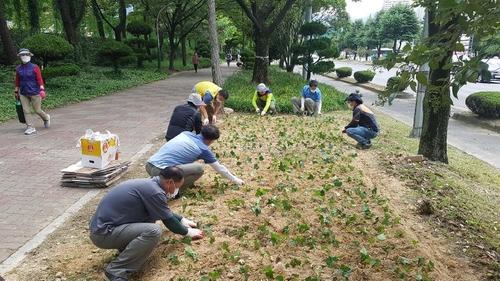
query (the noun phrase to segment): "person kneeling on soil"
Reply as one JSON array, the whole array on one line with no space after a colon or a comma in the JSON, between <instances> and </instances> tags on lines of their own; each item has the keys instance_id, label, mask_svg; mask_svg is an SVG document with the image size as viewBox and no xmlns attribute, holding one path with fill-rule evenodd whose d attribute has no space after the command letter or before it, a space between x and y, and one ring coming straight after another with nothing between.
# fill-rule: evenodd
<instances>
[{"instance_id":1,"label":"person kneeling on soil","mask_svg":"<svg viewBox=\"0 0 500 281\"><path fill-rule=\"evenodd\" d=\"M292 97L292 103L293 109L295 114L305 114L309 116L316 115L314 116L321 115L322 101L321 92L318 86L318 82L315 80L310 80L308 85L305 85L302 90L301 97L300 99L296 97Z\"/></svg>"},{"instance_id":2,"label":"person kneeling on soil","mask_svg":"<svg viewBox=\"0 0 500 281\"><path fill-rule=\"evenodd\" d=\"M150 176L156 176L166 167L173 166L177 166L183 170L185 179L182 188L189 187L193 185L195 181L202 177L204 171L204 165L196 161L201 158L205 163L209 165L220 174L239 186L245 183L242 180L235 176L224 166L220 164L214 154L209 147L213 142L219 138L220 132L216 126L212 125L207 125L202 127L201 134L197 135L191 132L183 132L162 146L159 151L152 156L148 161L145 168Z\"/></svg>"},{"instance_id":3,"label":"person kneeling on soil","mask_svg":"<svg viewBox=\"0 0 500 281\"><path fill-rule=\"evenodd\" d=\"M260 116L264 116L268 111L271 115L272 114L276 113L275 100L273 95L270 89L266 87L265 83L260 83L256 88L256 90L253 96L252 103L252 104L255 109L256 113L262 115Z\"/></svg>"},{"instance_id":4,"label":"person kneeling on soil","mask_svg":"<svg viewBox=\"0 0 500 281\"><path fill-rule=\"evenodd\" d=\"M200 107L200 113L201 111L203 125L211 124L215 124L217 120L217 115L223 106L225 101L229 98L228 92L217 85L209 81L203 81L196 84L193 89L193 93L199 94L205 105Z\"/></svg>"},{"instance_id":5,"label":"person kneeling on soil","mask_svg":"<svg viewBox=\"0 0 500 281\"><path fill-rule=\"evenodd\" d=\"M200 133L202 125L201 118L199 110L198 112L199 107L205 105L198 94L190 94L187 100L187 103L176 107L175 108L171 116L165 137L167 142L172 139L184 131L194 131L198 134Z\"/></svg>"},{"instance_id":6,"label":"person kneeling on soil","mask_svg":"<svg viewBox=\"0 0 500 281\"><path fill-rule=\"evenodd\" d=\"M161 238L162 232L160 225L156 224L156 220L162 220L165 226L174 233L190 237L194 239L201 239L204 235L202 231L196 228L196 223L174 213L169 209L167 201L175 196L183 182L183 174L181 169L177 167L169 167L162 170L158 177L147 179L135 179L122 182L115 187L102 199L90 221L90 238L97 247L104 249L116 249L120 252L117 257L109 263L105 270L105 276L112 281L127 281L127 274L139 271Z\"/></svg>"},{"instance_id":7,"label":"person kneeling on soil","mask_svg":"<svg viewBox=\"0 0 500 281\"><path fill-rule=\"evenodd\" d=\"M360 95L357 93L352 93L346 98L349 108L353 110L353 118L351 122L346 126L342 132L347 134L350 137L354 139L358 142L355 148L362 149L367 149L371 147L371 140L377 136L379 131L379 127L376 120L373 112L369 108L364 105Z\"/></svg>"}]
</instances>

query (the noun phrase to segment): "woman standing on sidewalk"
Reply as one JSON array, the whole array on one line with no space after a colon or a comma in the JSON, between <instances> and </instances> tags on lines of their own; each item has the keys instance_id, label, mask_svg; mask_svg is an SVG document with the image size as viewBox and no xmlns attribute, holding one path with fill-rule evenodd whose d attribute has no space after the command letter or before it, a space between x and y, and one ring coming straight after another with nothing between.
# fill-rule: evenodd
<instances>
[{"instance_id":1,"label":"woman standing on sidewalk","mask_svg":"<svg viewBox=\"0 0 500 281\"><path fill-rule=\"evenodd\" d=\"M197 71L200 60L199 56L196 50L195 51L192 57L192 63L194 67L195 73L197 73Z\"/></svg>"},{"instance_id":2,"label":"woman standing on sidewalk","mask_svg":"<svg viewBox=\"0 0 500 281\"><path fill-rule=\"evenodd\" d=\"M18 56L22 62L22 64L16 67L15 86L15 95L16 99L20 100L23 108L27 127L24 133L30 135L37 132L33 124L33 119L31 116L31 108L32 106L35 112L44 122L45 129L50 126L50 116L41 109L42 100L45 96L44 82L42 78L40 69L37 65L30 62L33 55L28 49L19 49Z\"/></svg>"}]
</instances>

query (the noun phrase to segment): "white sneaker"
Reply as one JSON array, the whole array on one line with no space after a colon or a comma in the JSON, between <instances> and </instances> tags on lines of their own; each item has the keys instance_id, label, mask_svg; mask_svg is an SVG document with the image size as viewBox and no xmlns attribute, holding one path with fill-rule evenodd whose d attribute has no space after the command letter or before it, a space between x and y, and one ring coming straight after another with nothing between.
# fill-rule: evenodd
<instances>
[{"instance_id":1,"label":"white sneaker","mask_svg":"<svg viewBox=\"0 0 500 281\"><path fill-rule=\"evenodd\" d=\"M45 121L44 119L44 126L45 128L49 128L50 126L50 122L51 118L49 114L47 114L48 118L49 119Z\"/></svg>"},{"instance_id":2,"label":"white sneaker","mask_svg":"<svg viewBox=\"0 0 500 281\"><path fill-rule=\"evenodd\" d=\"M28 126L24 133L26 135L30 135L36 133L36 129L34 127L30 126Z\"/></svg>"}]
</instances>

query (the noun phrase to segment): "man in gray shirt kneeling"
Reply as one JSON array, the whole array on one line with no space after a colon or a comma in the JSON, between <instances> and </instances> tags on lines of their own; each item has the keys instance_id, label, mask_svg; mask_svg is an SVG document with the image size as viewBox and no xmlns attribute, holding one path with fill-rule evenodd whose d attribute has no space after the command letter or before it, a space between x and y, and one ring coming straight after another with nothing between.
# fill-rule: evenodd
<instances>
[{"instance_id":1,"label":"man in gray shirt kneeling","mask_svg":"<svg viewBox=\"0 0 500 281\"><path fill-rule=\"evenodd\" d=\"M163 169L158 176L149 179L135 179L122 182L111 190L100 202L90 222L90 238L97 247L105 249L119 249L119 256L109 263L105 271L106 277L112 281L128 281L127 275L140 269L159 241L162 235L161 226L155 223L158 220L162 220L165 226L174 233L197 239L203 238L203 232L196 228L196 223L172 212L167 205L167 200L175 197L184 181L182 170L174 166Z\"/></svg>"}]
</instances>

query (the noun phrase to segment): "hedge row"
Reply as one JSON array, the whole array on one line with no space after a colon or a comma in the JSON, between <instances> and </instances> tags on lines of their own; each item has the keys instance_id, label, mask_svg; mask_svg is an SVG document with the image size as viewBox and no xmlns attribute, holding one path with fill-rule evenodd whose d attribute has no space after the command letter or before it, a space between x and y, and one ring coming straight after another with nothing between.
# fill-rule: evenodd
<instances>
[{"instance_id":1,"label":"hedge row","mask_svg":"<svg viewBox=\"0 0 500 281\"><path fill-rule=\"evenodd\" d=\"M478 92L468 96L466 99L466 104L469 109L473 112L477 114L482 117L489 118L500 118L500 92Z\"/></svg>"},{"instance_id":2,"label":"hedge row","mask_svg":"<svg viewBox=\"0 0 500 281\"><path fill-rule=\"evenodd\" d=\"M369 70L365 70L363 71L358 71L354 73L354 77L357 82L362 83L368 82L372 81L375 75L375 72Z\"/></svg>"}]
</instances>

